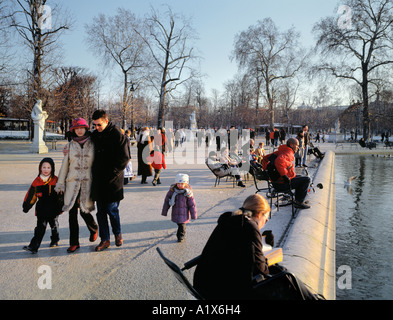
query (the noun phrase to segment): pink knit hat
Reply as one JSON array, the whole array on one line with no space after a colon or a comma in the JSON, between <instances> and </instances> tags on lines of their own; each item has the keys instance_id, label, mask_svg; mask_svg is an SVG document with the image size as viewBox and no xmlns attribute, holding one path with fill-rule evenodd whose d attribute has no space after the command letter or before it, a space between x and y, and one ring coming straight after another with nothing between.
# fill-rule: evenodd
<instances>
[{"instance_id":1,"label":"pink knit hat","mask_svg":"<svg viewBox=\"0 0 393 320\"><path fill-rule=\"evenodd\" d=\"M88 130L89 130L89 127L85 119L81 118L77 118L73 120L72 125L70 129L71 132L72 130L77 128L84 127Z\"/></svg>"}]
</instances>

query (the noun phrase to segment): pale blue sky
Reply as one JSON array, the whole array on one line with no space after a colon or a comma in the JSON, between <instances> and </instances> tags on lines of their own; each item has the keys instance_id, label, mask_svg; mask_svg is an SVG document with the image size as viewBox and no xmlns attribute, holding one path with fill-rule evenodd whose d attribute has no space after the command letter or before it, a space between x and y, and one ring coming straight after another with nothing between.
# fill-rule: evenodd
<instances>
[{"instance_id":1,"label":"pale blue sky","mask_svg":"<svg viewBox=\"0 0 393 320\"><path fill-rule=\"evenodd\" d=\"M232 52L235 35L264 18L271 17L278 27L283 30L293 27L301 33L301 40L305 46L312 46L315 41L311 33L313 25L323 17L337 15L335 11L338 0L205 0L197 0L193 1L187 0L152 0L148 1L136 0L68 0L61 3L73 14L75 24L72 31L61 37L64 51L64 64L68 65L84 67L100 75L100 62L89 50L84 41L85 35L84 24L91 22L93 17L101 13L114 16L118 7L129 9L139 16L143 16L150 11L150 5L159 8L163 3L171 6L172 10L191 18L194 29L198 32L199 38L195 46L203 58L200 71L208 76L205 80L206 93L210 95L212 87L223 93L223 85L226 81L231 80L237 71L236 63L230 61L229 56Z\"/></svg>"}]
</instances>

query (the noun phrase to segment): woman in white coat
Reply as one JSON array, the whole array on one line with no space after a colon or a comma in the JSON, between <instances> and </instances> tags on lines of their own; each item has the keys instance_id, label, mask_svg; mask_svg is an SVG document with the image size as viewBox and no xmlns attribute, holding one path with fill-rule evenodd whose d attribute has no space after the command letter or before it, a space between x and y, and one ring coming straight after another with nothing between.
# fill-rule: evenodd
<instances>
[{"instance_id":1,"label":"woman in white coat","mask_svg":"<svg viewBox=\"0 0 393 320\"><path fill-rule=\"evenodd\" d=\"M85 119L81 118L74 119L70 129L72 138L67 147L69 151L64 157L58 177L58 181L54 190L59 193L64 193L64 201L63 212L69 211L70 242L70 246L66 251L71 253L80 248L79 241L78 208L80 209L80 214L87 226L90 232L90 241L93 242L97 239L98 230L98 226L91 213L95 208L94 203L91 197L92 169L92 165L94 158L94 146L90 139L90 134L89 127Z\"/></svg>"}]
</instances>

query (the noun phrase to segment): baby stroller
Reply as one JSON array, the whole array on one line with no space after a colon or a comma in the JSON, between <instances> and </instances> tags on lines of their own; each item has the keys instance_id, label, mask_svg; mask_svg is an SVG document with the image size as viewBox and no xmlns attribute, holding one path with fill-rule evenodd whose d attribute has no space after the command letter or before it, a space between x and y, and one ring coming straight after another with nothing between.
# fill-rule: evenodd
<instances>
[{"instance_id":1,"label":"baby stroller","mask_svg":"<svg viewBox=\"0 0 393 320\"><path fill-rule=\"evenodd\" d=\"M130 159L124 171L124 185L127 185L129 181L132 181L135 177L134 173L133 172L132 163Z\"/></svg>"}]
</instances>

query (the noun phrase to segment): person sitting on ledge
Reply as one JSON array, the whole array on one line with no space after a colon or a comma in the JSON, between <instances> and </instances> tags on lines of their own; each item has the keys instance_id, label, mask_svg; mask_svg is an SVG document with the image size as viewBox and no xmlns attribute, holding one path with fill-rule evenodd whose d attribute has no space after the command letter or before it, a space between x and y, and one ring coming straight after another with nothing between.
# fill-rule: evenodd
<instances>
[{"instance_id":1,"label":"person sitting on ledge","mask_svg":"<svg viewBox=\"0 0 393 320\"><path fill-rule=\"evenodd\" d=\"M361 138L359 141L359 143L362 148L366 148L366 147L370 149L371 150L372 148L376 148L376 143L372 142L365 142L364 138Z\"/></svg>"}]
</instances>

